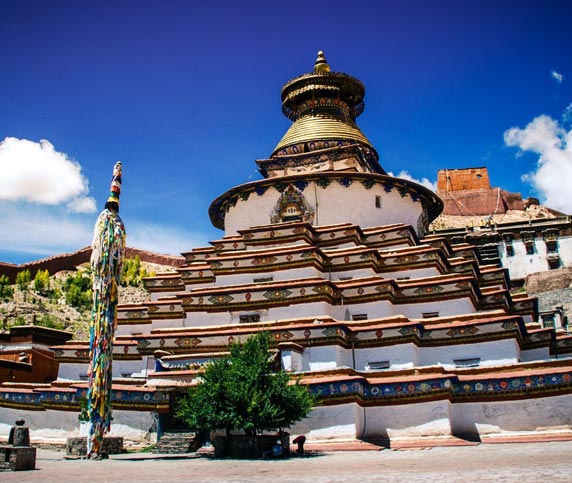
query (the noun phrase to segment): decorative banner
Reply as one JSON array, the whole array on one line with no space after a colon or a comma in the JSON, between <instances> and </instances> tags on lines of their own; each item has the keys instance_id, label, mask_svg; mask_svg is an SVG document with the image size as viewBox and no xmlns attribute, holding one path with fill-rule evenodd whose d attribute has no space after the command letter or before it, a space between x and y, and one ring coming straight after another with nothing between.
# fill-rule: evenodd
<instances>
[{"instance_id":1,"label":"decorative banner","mask_svg":"<svg viewBox=\"0 0 572 483\"><path fill-rule=\"evenodd\" d=\"M121 162L116 162L114 169L110 196L95 225L91 260L93 300L90 333L90 351L89 388L87 397L90 428L87 444L87 458L100 458L103 437L110 430L111 418L112 366L113 341L117 317L118 289L125 250L125 227L118 213L122 169Z\"/></svg>"}]
</instances>

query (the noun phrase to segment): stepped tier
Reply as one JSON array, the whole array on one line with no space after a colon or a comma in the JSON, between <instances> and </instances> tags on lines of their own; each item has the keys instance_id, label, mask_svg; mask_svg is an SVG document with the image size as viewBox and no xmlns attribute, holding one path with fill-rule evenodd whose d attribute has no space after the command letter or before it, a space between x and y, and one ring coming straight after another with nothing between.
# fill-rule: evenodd
<instances>
[{"instance_id":1,"label":"stepped tier","mask_svg":"<svg viewBox=\"0 0 572 483\"><path fill-rule=\"evenodd\" d=\"M304 374L301 380L316 398L320 405L337 405L351 403L356 403L360 406L378 406L402 404L414 404L436 400L447 400L453 403L480 402L493 402L572 394L572 364L568 361L551 361L541 364L532 362L528 363L507 365L500 368L473 368L449 370L438 366L387 372L382 374L364 373L348 368ZM156 389L171 387L188 387L194 385L199 372L195 370L153 373L148 384Z\"/></svg>"},{"instance_id":2,"label":"stepped tier","mask_svg":"<svg viewBox=\"0 0 572 483\"><path fill-rule=\"evenodd\" d=\"M189 320L189 313L206 312L213 314L219 312L267 309L296 305L306 305L307 312L321 315L320 310L329 310L327 306L334 308L360 304L359 310L365 310L365 304L375 302L375 306L370 306L371 313L383 316L395 305L416 305L405 310L420 316L424 308L421 304L440 302L441 312L457 312L462 309L471 311L504 308L508 312L527 314L534 318L536 311L534 299L523 297L514 302L506 288L485 287L481 290L473 277L454 274L408 280L397 280L380 277L369 277L344 281L332 281L317 277L303 279L198 288L176 294L172 297L136 305L123 305L117 308L119 326L146 323L156 320ZM321 303L320 307L312 308L307 304ZM448 306L446 301L453 301Z\"/></svg>"},{"instance_id":3,"label":"stepped tier","mask_svg":"<svg viewBox=\"0 0 572 483\"><path fill-rule=\"evenodd\" d=\"M466 359L468 355L478 356L480 365L503 364L525 360L541 353L544 358L570 355L572 351L572 336L556 333L551 329L534 329L527 326L521 316L507 315L498 310L489 312L456 316L410 319L401 315L379 319L355 321L339 320L327 316L276 321L272 324L249 323L241 325L170 329L157 329L147 333L119 336L115 339L114 356L120 366L124 361L142 359L147 356L154 356L158 359L177 362L171 368L177 369L202 363L224 353L230 343L241 340L261 330L269 331L273 345L280 351L295 351L306 359L299 361L300 366L290 370L309 371L324 366L323 359L328 351L332 367L348 365L363 371L375 357L385 356L390 367L407 364L421 366L437 364L454 365L454 361ZM53 348L60 362L88 363L89 342L70 343ZM322 348L317 360L313 359L312 350ZM509 341L499 346L496 341ZM444 348L436 352L432 348Z\"/></svg>"}]
</instances>

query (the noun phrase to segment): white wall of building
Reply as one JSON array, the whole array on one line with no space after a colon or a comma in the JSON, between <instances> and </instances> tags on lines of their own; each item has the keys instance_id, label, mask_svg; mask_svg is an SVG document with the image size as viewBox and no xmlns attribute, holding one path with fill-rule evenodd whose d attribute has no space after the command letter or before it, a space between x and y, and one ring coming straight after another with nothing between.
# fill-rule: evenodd
<instances>
[{"instance_id":1,"label":"white wall of building","mask_svg":"<svg viewBox=\"0 0 572 483\"><path fill-rule=\"evenodd\" d=\"M322 406L314 407L308 417L292 426L290 431L292 440L295 435L303 434L310 440L353 439L359 438L362 434L363 420L363 409L354 403L349 403L330 406Z\"/></svg>"},{"instance_id":2,"label":"white wall of building","mask_svg":"<svg viewBox=\"0 0 572 483\"><path fill-rule=\"evenodd\" d=\"M78 419L79 412L50 410L40 411L24 411L20 409L2 408L0 412L0 437L7 438L16 418L23 417L26 425L30 428L30 437L32 442L49 440L62 443L69 437L86 436L86 425L81 428ZM152 412L116 410L113 413L113 419L109 436L123 437L130 440L137 440L141 441L145 439L154 422Z\"/></svg>"},{"instance_id":3,"label":"white wall of building","mask_svg":"<svg viewBox=\"0 0 572 483\"><path fill-rule=\"evenodd\" d=\"M112 367L112 377L115 378L130 377L131 374L145 371L147 357L143 356L142 360L113 360ZM60 364L58 374L58 379L78 381L81 380L86 381L89 363L75 363L65 362Z\"/></svg>"},{"instance_id":4,"label":"white wall of building","mask_svg":"<svg viewBox=\"0 0 572 483\"><path fill-rule=\"evenodd\" d=\"M329 345L327 346L310 346L305 348L303 354L303 371L319 371L338 368L336 367L351 367L351 352L337 345Z\"/></svg>"},{"instance_id":5,"label":"white wall of building","mask_svg":"<svg viewBox=\"0 0 572 483\"><path fill-rule=\"evenodd\" d=\"M450 412L450 404L447 400L414 404L387 406L377 406L365 408L364 437L377 437L394 439L430 437L447 437L451 435Z\"/></svg>"},{"instance_id":6,"label":"white wall of building","mask_svg":"<svg viewBox=\"0 0 572 483\"><path fill-rule=\"evenodd\" d=\"M526 350L522 350L520 356L520 361L523 362L537 361L546 360L551 358L550 353L548 347L542 347L538 348Z\"/></svg>"},{"instance_id":7,"label":"white wall of building","mask_svg":"<svg viewBox=\"0 0 572 483\"><path fill-rule=\"evenodd\" d=\"M454 360L465 359L470 359L479 358L481 367L518 363L520 356L520 349L515 339L507 339L502 340L445 346L427 347L421 347L419 350L419 366L427 366L439 364L451 369L455 367Z\"/></svg>"},{"instance_id":8,"label":"white wall of building","mask_svg":"<svg viewBox=\"0 0 572 483\"><path fill-rule=\"evenodd\" d=\"M451 412L453 430L457 434L504 435L530 431L545 432L564 430L570 431L572 424L572 395L561 395L563 396L544 397L511 401L500 401L481 403L473 403L453 404Z\"/></svg>"},{"instance_id":9,"label":"white wall of building","mask_svg":"<svg viewBox=\"0 0 572 483\"><path fill-rule=\"evenodd\" d=\"M534 253L529 255L526 250L525 244L519 239L512 242L514 252L514 256L507 256L506 246L506 242L501 242L499 249L501 257L501 265L509 270L510 278L516 280L526 278L528 274L550 270L550 267L547 261L547 249L546 244L541 237L536 237L534 241ZM561 267L572 267L572 237L558 237L558 252L561 262Z\"/></svg>"},{"instance_id":10,"label":"white wall of building","mask_svg":"<svg viewBox=\"0 0 572 483\"><path fill-rule=\"evenodd\" d=\"M272 277L274 281L296 280L316 277L327 279L327 275L325 275L314 267L303 267L284 270L280 270L265 272L260 272L242 273L217 276L214 286L220 287L225 286L234 285L251 284L256 283L253 279Z\"/></svg>"},{"instance_id":11,"label":"white wall of building","mask_svg":"<svg viewBox=\"0 0 572 483\"><path fill-rule=\"evenodd\" d=\"M311 182L302 193L308 204L314 211L315 215L313 224L319 226L343 223L353 223L362 227L378 226L396 223L403 223L412 225L416 229L418 219L422 212L422 202L414 202L410 196L401 197L395 188L390 193L386 193L382 186L376 185L368 190L358 181L354 181L349 187L344 187L334 179L327 188L321 188ZM225 217L225 235L236 235L240 229L245 229L253 226L270 224L273 210L277 203L281 194L274 189L270 188L261 196L252 193L247 200L238 200L235 206L230 208ZM381 197L381 208L376 208L376 196Z\"/></svg>"},{"instance_id":12,"label":"white wall of building","mask_svg":"<svg viewBox=\"0 0 572 483\"><path fill-rule=\"evenodd\" d=\"M389 361L391 370L403 369L418 366L418 347L414 344L408 343L406 344L399 344L374 348L369 348L357 349L354 351L355 355L355 370L362 371L368 370L367 367L370 363Z\"/></svg>"}]
</instances>

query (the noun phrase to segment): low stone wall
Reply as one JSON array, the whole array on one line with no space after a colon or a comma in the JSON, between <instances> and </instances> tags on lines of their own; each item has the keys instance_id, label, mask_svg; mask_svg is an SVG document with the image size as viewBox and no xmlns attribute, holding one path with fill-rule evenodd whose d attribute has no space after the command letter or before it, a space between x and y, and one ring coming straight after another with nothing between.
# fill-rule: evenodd
<instances>
[{"instance_id":1,"label":"low stone wall","mask_svg":"<svg viewBox=\"0 0 572 483\"><path fill-rule=\"evenodd\" d=\"M26 447L0 446L0 470L22 471L35 470L36 454L36 448Z\"/></svg>"},{"instance_id":2,"label":"low stone wall","mask_svg":"<svg viewBox=\"0 0 572 483\"><path fill-rule=\"evenodd\" d=\"M213 438L213 445L215 449L215 457L222 457L256 459L261 458L267 452L271 452L273 446L277 440L277 436L273 435L250 436L240 435L230 436L217 436ZM281 439L284 450L284 455L289 454L290 441L288 435L281 435Z\"/></svg>"},{"instance_id":3,"label":"low stone wall","mask_svg":"<svg viewBox=\"0 0 572 483\"><path fill-rule=\"evenodd\" d=\"M66 446L66 454L71 455L84 456L87 452L87 437L76 437L72 438L68 438ZM123 437L104 437L101 450L103 454L121 454L123 451Z\"/></svg>"},{"instance_id":4,"label":"low stone wall","mask_svg":"<svg viewBox=\"0 0 572 483\"><path fill-rule=\"evenodd\" d=\"M526 279L526 286L528 294L537 294L572 287L572 268L567 267L559 269L535 273L528 275Z\"/></svg>"}]
</instances>

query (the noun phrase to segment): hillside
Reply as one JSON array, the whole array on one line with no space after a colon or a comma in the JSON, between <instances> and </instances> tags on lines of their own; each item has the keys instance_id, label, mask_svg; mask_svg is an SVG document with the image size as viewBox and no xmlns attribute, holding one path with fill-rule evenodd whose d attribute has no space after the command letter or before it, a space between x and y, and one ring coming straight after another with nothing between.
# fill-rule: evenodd
<instances>
[{"instance_id":1,"label":"hillside","mask_svg":"<svg viewBox=\"0 0 572 483\"><path fill-rule=\"evenodd\" d=\"M24 283L6 283L7 277L3 275L5 284L0 283L0 321L4 331L12 326L33 324L42 325L72 332L75 339L89 339L89 325L91 305L91 282L88 263L84 263L73 270L63 270L49 276L49 283L39 289L37 283L32 279ZM142 285L141 278L147 276L176 270L173 266L140 261L137 257L126 260L122 278L122 285L119 289L120 304L138 303L149 300L149 295Z\"/></svg>"},{"instance_id":2,"label":"hillside","mask_svg":"<svg viewBox=\"0 0 572 483\"><path fill-rule=\"evenodd\" d=\"M501 213L490 216L475 215L471 216L451 215L441 215L433 221L430 226L430 230L438 230L454 228L459 228L479 226L484 226L492 224L498 224L523 221L527 221L533 219L552 219L557 218L560 213L540 205L530 205L524 210L509 210L504 213Z\"/></svg>"}]
</instances>

